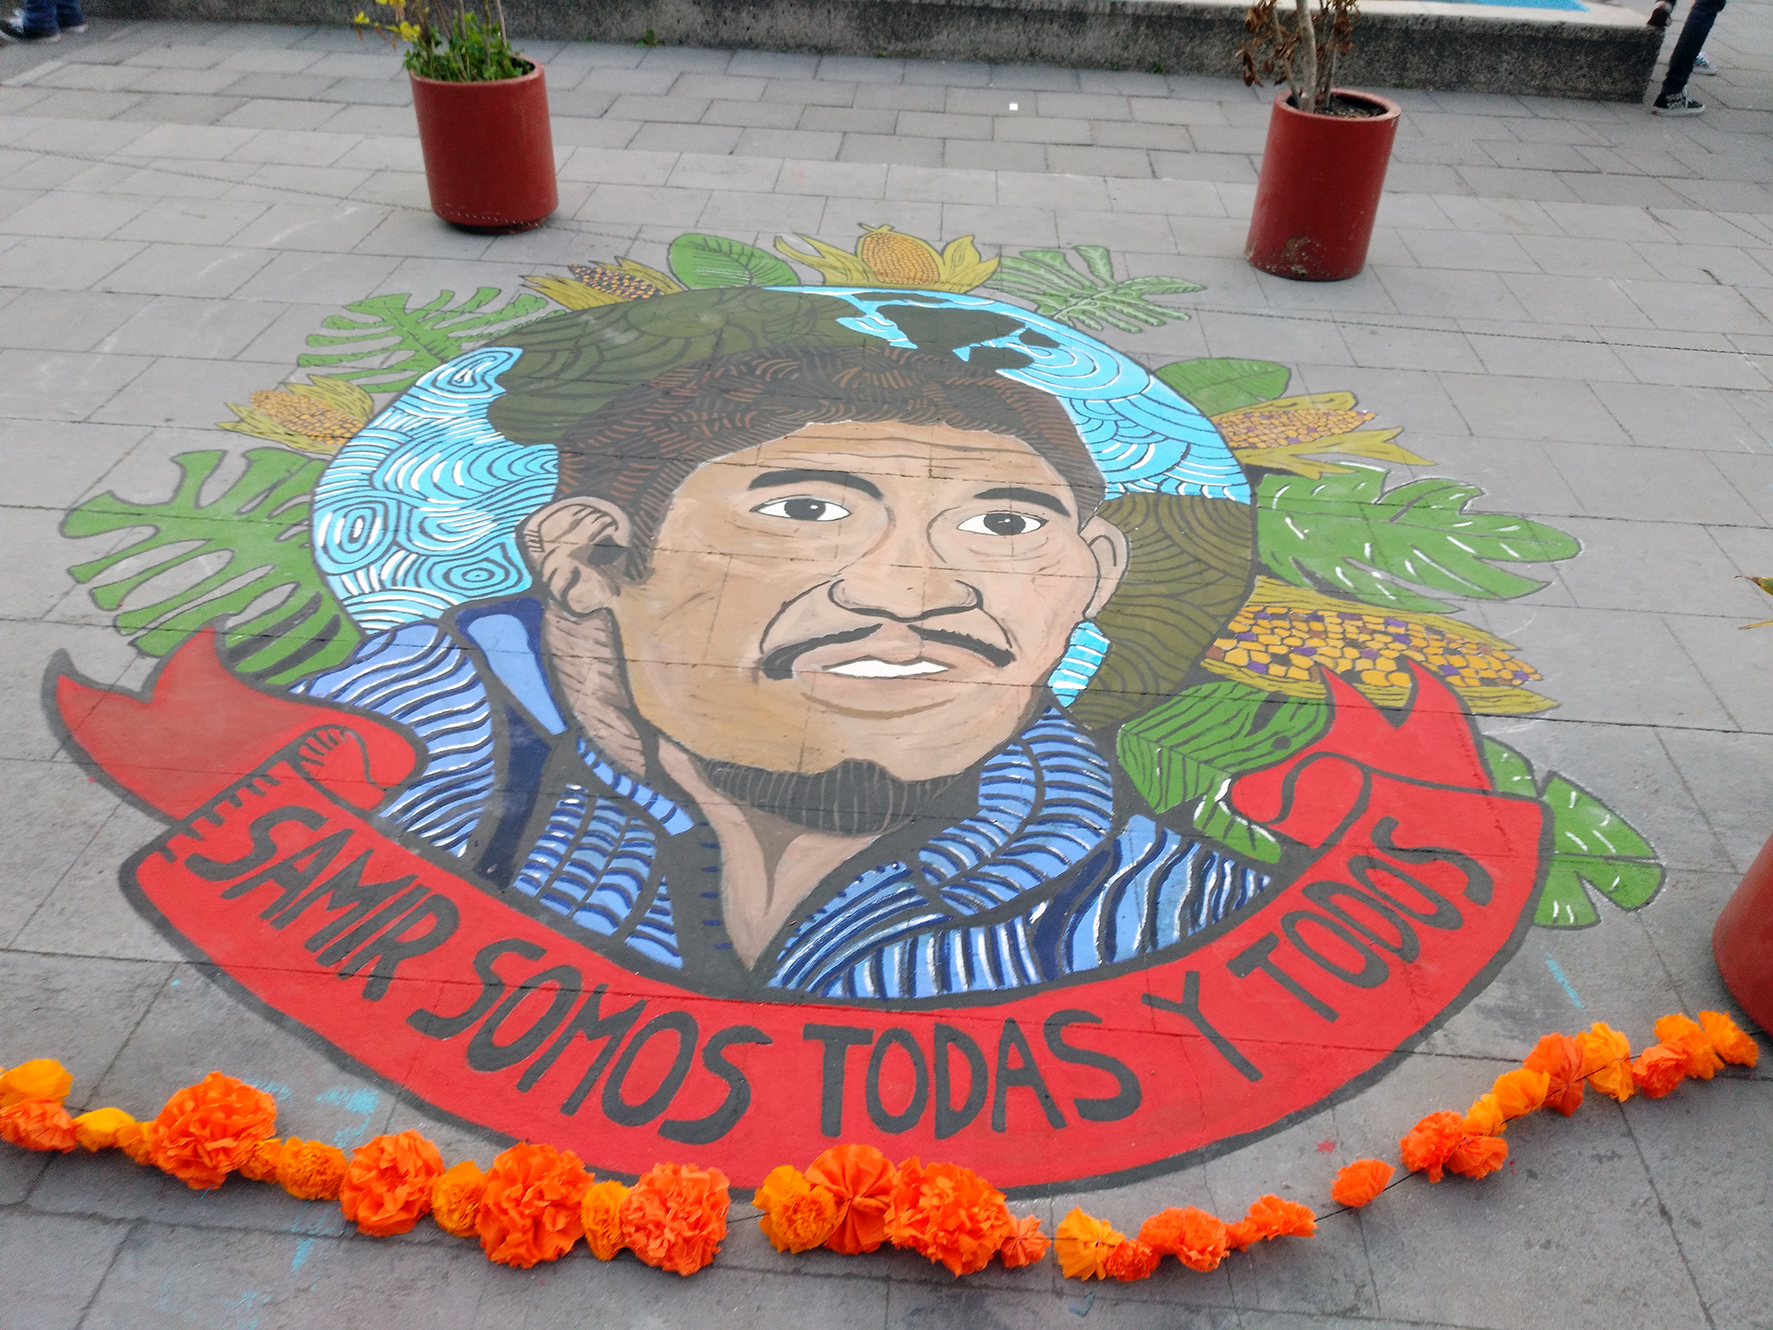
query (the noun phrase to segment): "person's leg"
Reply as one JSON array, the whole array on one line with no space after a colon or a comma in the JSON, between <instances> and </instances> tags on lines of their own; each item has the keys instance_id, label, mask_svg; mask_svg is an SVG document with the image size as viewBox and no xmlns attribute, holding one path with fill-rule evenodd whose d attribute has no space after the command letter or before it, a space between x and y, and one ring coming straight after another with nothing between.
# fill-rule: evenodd
<instances>
[{"instance_id":1,"label":"person's leg","mask_svg":"<svg viewBox=\"0 0 1773 1330\"><path fill-rule=\"evenodd\" d=\"M1684 89L1691 75L1695 59L1700 52L1718 14L1725 6L1726 0L1695 0L1692 6L1670 58L1668 69L1658 100L1663 101Z\"/></svg>"},{"instance_id":2,"label":"person's leg","mask_svg":"<svg viewBox=\"0 0 1773 1330\"><path fill-rule=\"evenodd\" d=\"M55 13L58 27L62 32L83 31L86 27L86 20L78 0L56 0Z\"/></svg>"},{"instance_id":3,"label":"person's leg","mask_svg":"<svg viewBox=\"0 0 1773 1330\"><path fill-rule=\"evenodd\" d=\"M29 43L36 42L54 42L60 40L60 31L56 16L57 0L24 0L23 6L14 16L0 20L0 37L10 41Z\"/></svg>"}]
</instances>

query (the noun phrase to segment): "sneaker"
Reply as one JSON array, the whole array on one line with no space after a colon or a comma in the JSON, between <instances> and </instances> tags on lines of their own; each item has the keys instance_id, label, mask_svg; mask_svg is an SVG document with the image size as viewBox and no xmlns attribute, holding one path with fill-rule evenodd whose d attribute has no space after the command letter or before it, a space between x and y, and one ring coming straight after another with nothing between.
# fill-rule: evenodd
<instances>
[{"instance_id":1,"label":"sneaker","mask_svg":"<svg viewBox=\"0 0 1773 1330\"><path fill-rule=\"evenodd\" d=\"M1691 98L1683 90L1670 95L1657 97L1651 109L1653 114L1671 116L1694 116L1702 114L1705 108L1703 103Z\"/></svg>"},{"instance_id":2,"label":"sneaker","mask_svg":"<svg viewBox=\"0 0 1773 1330\"><path fill-rule=\"evenodd\" d=\"M1666 28L1674 7L1673 0L1657 0L1648 19L1648 26L1657 29Z\"/></svg>"},{"instance_id":3,"label":"sneaker","mask_svg":"<svg viewBox=\"0 0 1773 1330\"><path fill-rule=\"evenodd\" d=\"M32 32L25 29L22 24L14 20L0 20L0 37L10 41L24 43L50 43L60 40L60 30L53 30L46 32Z\"/></svg>"},{"instance_id":4,"label":"sneaker","mask_svg":"<svg viewBox=\"0 0 1773 1330\"><path fill-rule=\"evenodd\" d=\"M1716 76L1720 71L1710 62L1705 53L1701 52L1696 56L1692 71L1693 74L1705 76Z\"/></svg>"},{"instance_id":5,"label":"sneaker","mask_svg":"<svg viewBox=\"0 0 1773 1330\"><path fill-rule=\"evenodd\" d=\"M88 23L83 19L78 24L60 25L59 31L63 33L83 33L87 31ZM25 11L20 8L14 10L10 21L12 26L22 28L25 21Z\"/></svg>"}]
</instances>

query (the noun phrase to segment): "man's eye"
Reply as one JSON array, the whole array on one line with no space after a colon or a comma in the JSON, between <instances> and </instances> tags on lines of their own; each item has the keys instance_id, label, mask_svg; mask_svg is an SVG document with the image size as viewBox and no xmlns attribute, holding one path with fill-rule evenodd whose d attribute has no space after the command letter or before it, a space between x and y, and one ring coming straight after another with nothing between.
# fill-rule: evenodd
<instances>
[{"instance_id":1,"label":"man's eye","mask_svg":"<svg viewBox=\"0 0 1773 1330\"><path fill-rule=\"evenodd\" d=\"M998 511L985 513L968 519L960 523L959 529L966 532L999 536L1017 536L1031 533L1046 524L1046 519L1016 512Z\"/></svg>"},{"instance_id":2,"label":"man's eye","mask_svg":"<svg viewBox=\"0 0 1773 1330\"><path fill-rule=\"evenodd\" d=\"M849 510L832 501L802 496L775 500L761 505L752 510L757 514L804 522L829 522L839 520L850 515Z\"/></svg>"}]
</instances>

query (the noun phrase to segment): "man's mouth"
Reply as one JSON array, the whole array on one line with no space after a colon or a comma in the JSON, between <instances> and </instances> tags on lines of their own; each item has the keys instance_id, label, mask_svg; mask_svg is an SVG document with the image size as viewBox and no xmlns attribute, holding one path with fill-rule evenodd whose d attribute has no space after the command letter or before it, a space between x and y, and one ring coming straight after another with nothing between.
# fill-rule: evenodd
<instances>
[{"instance_id":1,"label":"man's mouth","mask_svg":"<svg viewBox=\"0 0 1773 1330\"><path fill-rule=\"evenodd\" d=\"M769 652L761 663L761 673L768 679L782 682L790 678L800 657L814 650L861 641L878 633L882 625L874 624L857 629L793 643ZM945 672L952 667L921 657L908 661L891 661L875 655L862 655L835 665L821 667L821 672L857 678L893 679ZM1001 669L1012 663L1015 658L1012 652L967 634L914 625L907 625L920 640L964 650Z\"/></svg>"},{"instance_id":2,"label":"man's mouth","mask_svg":"<svg viewBox=\"0 0 1773 1330\"><path fill-rule=\"evenodd\" d=\"M872 656L824 668L824 673L856 678L889 679L912 677L946 672L949 667L924 659L901 663L886 661Z\"/></svg>"}]
</instances>

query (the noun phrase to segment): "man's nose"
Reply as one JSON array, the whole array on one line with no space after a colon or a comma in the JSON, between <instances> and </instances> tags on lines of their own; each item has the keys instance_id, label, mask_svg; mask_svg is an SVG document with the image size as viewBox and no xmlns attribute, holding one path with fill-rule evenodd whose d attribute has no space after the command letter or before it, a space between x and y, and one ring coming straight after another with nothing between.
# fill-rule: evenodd
<instances>
[{"instance_id":1,"label":"man's nose","mask_svg":"<svg viewBox=\"0 0 1773 1330\"><path fill-rule=\"evenodd\" d=\"M829 595L835 604L857 615L908 622L980 608L983 599L979 591L945 564L927 541L904 537L885 541L847 565L831 583Z\"/></svg>"}]
</instances>

